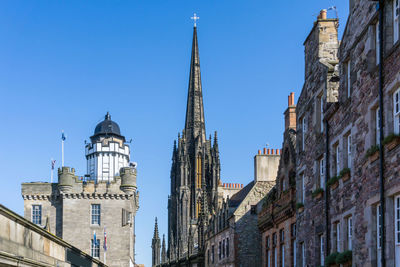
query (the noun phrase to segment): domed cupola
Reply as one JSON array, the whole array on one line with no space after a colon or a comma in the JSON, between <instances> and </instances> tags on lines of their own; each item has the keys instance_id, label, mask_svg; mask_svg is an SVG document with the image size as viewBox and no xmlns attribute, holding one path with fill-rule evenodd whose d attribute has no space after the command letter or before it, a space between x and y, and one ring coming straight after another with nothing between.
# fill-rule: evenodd
<instances>
[{"instance_id":1,"label":"domed cupola","mask_svg":"<svg viewBox=\"0 0 400 267\"><path fill-rule=\"evenodd\" d=\"M87 143L86 145L87 173L91 179L99 181L109 181L120 175L120 169L122 168L129 167L130 157L130 150L129 145L125 142L125 137L121 135L120 128L116 122L112 121L109 113L107 112L105 119L96 126L93 136L90 137L92 143Z\"/></svg>"},{"instance_id":2,"label":"domed cupola","mask_svg":"<svg viewBox=\"0 0 400 267\"><path fill-rule=\"evenodd\" d=\"M125 141L125 138L121 134L119 125L115 122L111 120L111 116L108 111L107 113L104 120L98 124L97 125L95 129L94 134L91 138L92 142L99 137L109 137L113 136L121 138Z\"/></svg>"}]
</instances>

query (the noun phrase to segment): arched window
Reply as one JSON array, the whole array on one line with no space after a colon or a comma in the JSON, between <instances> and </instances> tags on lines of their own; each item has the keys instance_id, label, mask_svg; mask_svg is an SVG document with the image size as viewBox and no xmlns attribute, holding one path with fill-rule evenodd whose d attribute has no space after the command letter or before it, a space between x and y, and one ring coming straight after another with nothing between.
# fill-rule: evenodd
<instances>
[{"instance_id":1,"label":"arched window","mask_svg":"<svg viewBox=\"0 0 400 267\"><path fill-rule=\"evenodd\" d=\"M202 186L202 160L201 155L198 155L197 160L197 183L196 181L197 188L201 188Z\"/></svg>"}]
</instances>

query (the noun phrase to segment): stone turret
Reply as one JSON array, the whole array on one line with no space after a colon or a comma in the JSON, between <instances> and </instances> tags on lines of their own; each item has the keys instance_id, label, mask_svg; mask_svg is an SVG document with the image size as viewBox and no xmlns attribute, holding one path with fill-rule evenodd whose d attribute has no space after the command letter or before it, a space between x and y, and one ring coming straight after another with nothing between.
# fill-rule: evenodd
<instances>
[{"instance_id":1,"label":"stone turret","mask_svg":"<svg viewBox=\"0 0 400 267\"><path fill-rule=\"evenodd\" d=\"M126 193L131 193L135 191L136 191L137 186L136 183L136 168L128 167L124 167L120 169L121 180L121 184L120 189Z\"/></svg>"},{"instance_id":2,"label":"stone turret","mask_svg":"<svg viewBox=\"0 0 400 267\"><path fill-rule=\"evenodd\" d=\"M73 168L67 167L63 167L58 169L58 186L59 190L63 193L69 192L72 188L73 184L75 180L75 169Z\"/></svg>"}]
</instances>

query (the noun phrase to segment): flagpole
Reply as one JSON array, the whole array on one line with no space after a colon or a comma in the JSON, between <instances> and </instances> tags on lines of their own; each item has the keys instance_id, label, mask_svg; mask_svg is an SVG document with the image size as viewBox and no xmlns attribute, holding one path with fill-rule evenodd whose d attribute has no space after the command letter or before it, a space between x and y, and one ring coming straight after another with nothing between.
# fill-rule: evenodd
<instances>
[{"instance_id":1,"label":"flagpole","mask_svg":"<svg viewBox=\"0 0 400 267\"><path fill-rule=\"evenodd\" d=\"M54 171L53 163L53 159L51 159L51 183L53 183L53 171L54 173L53 169Z\"/></svg>"},{"instance_id":2,"label":"flagpole","mask_svg":"<svg viewBox=\"0 0 400 267\"><path fill-rule=\"evenodd\" d=\"M64 141L65 139L64 132L62 129L62 167L64 167Z\"/></svg>"}]
</instances>

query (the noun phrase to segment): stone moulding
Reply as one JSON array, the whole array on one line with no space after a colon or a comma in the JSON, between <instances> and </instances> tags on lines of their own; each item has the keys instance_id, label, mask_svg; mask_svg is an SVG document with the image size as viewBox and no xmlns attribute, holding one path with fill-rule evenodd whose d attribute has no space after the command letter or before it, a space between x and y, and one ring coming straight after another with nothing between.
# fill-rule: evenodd
<instances>
[{"instance_id":1,"label":"stone moulding","mask_svg":"<svg viewBox=\"0 0 400 267\"><path fill-rule=\"evenodd\" d=\"M376 161L379 157L379 151L376 151L376 152L369 156L369 162L372 163Z\"/></svg>"},{"instance_id":2,"label":"stone moulding","mask_svg":"<svg viewBox=\"0 0 400 267\"><path fill-rule=\"evenodd\" d=\"M393 134L391 135L390 135L384 139L383 143L389 151L390 151L397 147L400 143L400 136Z\"/></svg>"}]
</instances>

